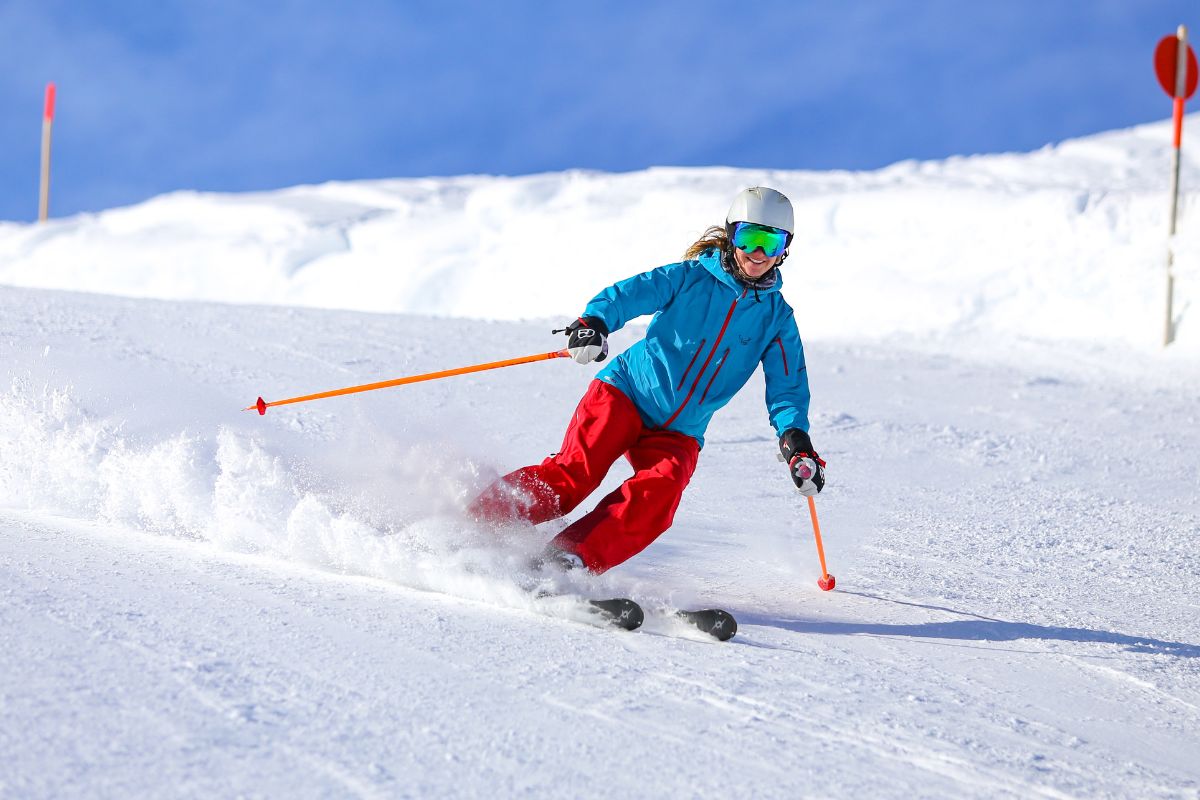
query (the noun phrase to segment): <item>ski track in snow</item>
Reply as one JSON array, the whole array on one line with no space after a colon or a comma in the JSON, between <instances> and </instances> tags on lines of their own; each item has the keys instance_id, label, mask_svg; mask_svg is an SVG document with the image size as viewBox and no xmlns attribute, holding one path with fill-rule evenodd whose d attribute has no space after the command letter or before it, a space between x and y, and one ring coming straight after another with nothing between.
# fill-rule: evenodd
<instances>
[{"instance_id":1,"label":"ski track in snow","mask_svg":"<svg viewBox=\"0 0 1200 800\"><path fill-rule=\"evenodd\" d=\"M24 585L9 584L7 609L35 610L51 624L6 620L37 631L41 660L6 652L4 668L23 690L5 693L5 706L21 715L31 696L54 709L37 726L44 736L13 749L40 757L48 780L12 783L18 793L54 794L82 787L101 793L141 792L135 767L158 764L155 778L187 795L244 791L237 760L251 757L258 765L252 784L288 793L333 792L369 796L444 794L476 796L486 784L505 791L670 793L670 786L689 786L697 796L746 792L789 797L833 774L845 794L879 793L879 775L899 794L1075 796L1094 792L1111 745L1082 739L1071 726L1069 698L1048 709L1021 697L1041 674L1058 674L1058 664L1011 663L1012 649L987 646L951 667L919 641L845 639L831 645L752 621L739 648L601 631L500 612L379 582L342 578L146 540L139 535L63 524L58 530L19 524L24 557L46 548ZM1139 693L1114 695L1109 679L1078 685L1084 677L1070 672L1062 676L1096 713L1146 708ZM1130 763L1125 776L1149 796L1170 796L1180 785ZM596 785L580 784L578 760L626 765ZM70 704L37 695L43 683L71 686ZM77 724L94 733L71 749L59 746ZM100 585L91 584L96 561L110 564ZM477 676L482 648L492 677ZM458 783L464 767L476 771L467 787Z\"/></svg>"},{"instance_id":2,"label":"ski track in snow","mask_svg":"<svg viewBox=\"0 0 1200 800\"><path fill-rule=\"evenodd\" d=\"M0 223L0 282L0 302L0 796L709 797L1200 797L1200 554L1200 412L1193 297L1200 240L1186 224L1178 236L1180 343L1158 350L1161 272L1160 124L1067 143L1035 153L901 164L873 173L778 173L715 169L332 184L235 198L181 193L133 207L30 227ZM817 500L835 592L821 593L808 511L777 462L757 376L715 420L673 528L637 558L602 577L568 575L549 582L562 592L638 598L650 615L638 633L598 629L572 599L530 600L522 563L568 521L493 531L463 522L457 510L497 474L551 453L594 370L562 360L272 410L242 412L260 393L269 399L559 348L548 332L607 281L672 259L728 192L752 181L793 188L803 229L784 276L806 341L815 443L829 463L829 485ZM620 240L629 257L572 250L572 267L518 257L530 232L561 232L563 242ZM739 619L738 637L720 645L669 619L671 608L724 606ZM191 301L136 300L54 290L67 287ZM645 330L636 323L612 337L618 351ZM619 463L595 498L629 474ZM225 305L197 300L238 298L272 305Z\"/></svg>"}]
</instances>

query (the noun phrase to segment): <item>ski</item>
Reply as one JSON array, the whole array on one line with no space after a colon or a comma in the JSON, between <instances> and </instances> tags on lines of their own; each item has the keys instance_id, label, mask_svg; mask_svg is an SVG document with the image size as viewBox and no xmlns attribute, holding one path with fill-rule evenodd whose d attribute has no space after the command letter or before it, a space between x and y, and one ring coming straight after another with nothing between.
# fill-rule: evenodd
<instances>
[{"instance_id":1,"label":"ski","mask_svg":"<svg viewBox=\"0 0 1200 800\"><path fill-rule=\"evenodd\" d=\"M639 604L627 598L611 598L613 599L588 600L588 603L605 622L630 631L635 630L641 626L644 620L644 612Z\"/></svg>"},{"instance_id":2,"label":"ski","mask_svg":"<svg viewBox=\"0 0 1200 800\"><path fill-rule=\"evenodd\" d=\"M733 637L737 631L737 624L735 618L729 613L720 609L706 609L691 611L676 611L675 616L703 632L712 636L720 641L725 641Z\"/></svg>"}]
</instances>

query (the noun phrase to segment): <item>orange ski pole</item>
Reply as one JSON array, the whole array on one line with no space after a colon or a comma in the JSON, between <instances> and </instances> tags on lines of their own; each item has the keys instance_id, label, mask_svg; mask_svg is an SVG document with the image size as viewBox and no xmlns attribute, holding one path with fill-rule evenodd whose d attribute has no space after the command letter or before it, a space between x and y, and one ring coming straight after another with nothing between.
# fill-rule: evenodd
<instances>
[{"instance_id":1,"label":"orange ski pole","mask_svg":"<svg viewBox=\"0 0 1200 800\"><path fill-rule=\"evenodd\" d=\"M265 415L267 408L325 398L356 393L438 379L539 361L571 356L567 350L559 350L550 352L458 368L338 389L280 400L267 402L260 396L255 404L244 409L246 411L257 410L260 415Z\"/></svg>"},{"instance_id":2,"label":"orange ski pole","mask_svg":"<svg viewBox=\"0 0 1200 800\"><path fill-rule=\"evenodd\" d=\"M819 587L826 592L833 589L836 583L834 576L828 573L827 569L814 498L810 495L807 499L813 528L816 545L822 571L822 575L817 582Z\"/></svg>"}]
</instances>

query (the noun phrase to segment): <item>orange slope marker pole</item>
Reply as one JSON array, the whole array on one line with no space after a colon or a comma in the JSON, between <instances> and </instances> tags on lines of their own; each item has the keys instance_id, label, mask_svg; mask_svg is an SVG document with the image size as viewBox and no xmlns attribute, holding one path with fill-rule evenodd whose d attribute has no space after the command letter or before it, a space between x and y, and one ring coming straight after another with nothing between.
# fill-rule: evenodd
<instances>
[{"instance_id":1,"label":"orange slope marker pole","mask_svg":"<svg viewBox=\"0 0 1200 800\"><path fill-rule=\"evenodd\" d=\"M56 87L52 81L46 85L41 148L41 164L39 202L39 222L45 222L48 217L49 205L51 137L55 105Z\"/></svg>"},{"instance_id":2,"label":"orange slope marker pole","mask_svg":"<svg viewBox=\"0 0 1200 800\"><path fill-rule=\"evenodd\" d=\"M255 404L244 409L246 411L257 410L260 415L265 415L267 408L356 393L433 380L471 373L570 356L567 350L544 353L413 376L349 387L269 402L260 397Z\"/></svg>"},{"instance_id":3,"label":"orange slope marker pole","mask_svg":"<svg viewBox=\"0 0 1200 800\"><path fill-rule=\"evenodd\" d=\"M1173 100L1173 132L1172 173L1166 273L1166 308L1163 347L1171 345L1175 337L1175 326L1173 305L1174 285L1174 240L1176 232L1184 107L1186 100L1193 95L1200 80L1200 70L1195 53L1188 44L1186 26L1180 24L1175 35L1163 37L1156 46L1154 60L1156 75L1162 88Z\"/></svg>"},{"instance_id":4,"label":"orange slope marker pole","mask_svg":"<svg viewBox=\"0 0 1200 800\"><path fill-rule=\"evenodd\" d=\"M829 591L833 589L836 583L834 576L830 575L827 570L821 535L814 498L810 495L807 499L813 528L816 545L822 572L822 576L818 580L818 586L825 591Z\"/></svg>"},{"instance_id":5,"label":"orange slope marker pole","mask_svg":"<svg viewBox=\"0 0 1200 800\"><path fill-rule=\"evenodd\" d=\"M1168 237L1168 256L1164 347L1170 345L1174 339L1174 322L1173 299L1174 292L1173 249L1171 244L1176 233L1184 108L1186 97L1187 63L1188 47L1186 37L1186 26L1180 25L1177 32L1176 76L1173 94L1173 151L1170 217Z\"/></svg>"}]
</instances>

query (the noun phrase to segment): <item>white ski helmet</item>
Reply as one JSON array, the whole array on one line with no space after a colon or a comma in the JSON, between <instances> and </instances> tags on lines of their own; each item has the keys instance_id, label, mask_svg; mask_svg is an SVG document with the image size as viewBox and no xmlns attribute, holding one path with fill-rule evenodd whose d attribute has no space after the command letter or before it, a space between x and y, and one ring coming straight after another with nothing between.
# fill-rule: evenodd
<instances>
[{"instance_id":1,"label":"white ski helmet","mask_svg":"<svg viewBox=\"0 0 1200 800\"><path fill-rule=\"evenodd\" d=\"M743 190L735 197L729 209L726 221L727 229L737 222L748 222L780 229L794 235L794 215L792 206L788 198L777 190L764 187L754 187Z\"/></svg>"}]
</instances>

